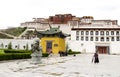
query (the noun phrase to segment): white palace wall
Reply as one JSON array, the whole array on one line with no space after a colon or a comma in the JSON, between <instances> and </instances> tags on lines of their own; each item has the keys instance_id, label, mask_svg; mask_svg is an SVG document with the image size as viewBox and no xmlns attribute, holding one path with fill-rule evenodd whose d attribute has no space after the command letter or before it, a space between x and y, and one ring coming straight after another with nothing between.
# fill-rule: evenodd
<instances>
[{"instance_id":1,"label":"white palace wall","mask_svg":"<svg viewBox=\"0 0 120 77\"><path fill-rule=\"evenodd\" d=\"M87 42L75 41L71 41L73 40L69 41L68 42L69 49L72 49L72 51L78 51L82 53L95 53L96 51L96 47L97 45L96 42ZM100 43L99 42L100 45L97 46L101 46L109 46L109 53L107 54L120 54L120 42L112 42L110 43L108 44L110 45L104 45L107 43L102 43L104 44Z\"/></svg>"},{"instance_id":2,"label":"white palace wall","mask_svg":"<svg viewBox=\"0 0 120 77\"><path fill-rule=\"evenodd\" d=\"M110 45L110 49L111 51L110 50L111 54L120 54L120 42L112 42Z\"/></svg>"},{"instance_id":3,"label":"white palace wall","mask_svg":"<svg viewBox=\"0 0 120 77\"><path fill-rule=\"evenodd\" d=\"M115 35L111 35L111 31L109 31L109 35L108 36L106 35L102 36L100 35L100 31L99 30L99 35L95 35L95 33L96 31L93 31L94 33L93 35L88 34L90 35L80 35L80 32L79 35L77 35L76 34L77 29L76 31L72 31L71 34L71 40L68 41L69 50L70 49L72 49L74 51L79 51L83 53L95 53L97 51L97 47L107 47L107 52L108 50L107 54L120 54L120 35L116 35L116 32L115 30L114 33ZM101 40L101 36L102 37L104 37L104 41ZM93 41L90 40L90 37L93 37ZM99 40L97 41L96 42L96 38L97 36ZM81 40L81 37L84 37L84 40ZM109 41L106 40L107 37L109 37ZM86 37L88 37L88 41L86 41ZM112 37L114 37L114 41L112 41ZM106 31L103 32L106 34ZM117 37L119 37L118 41L117 38ZM85 30L84 33L86 32ZM78 36L78 38L76 37Z\"/></svg>"},{"instance_id":4,"label":"white palace wall","mask_svg":"<svg viewBox=\"0 0 120 77\"><path fill-rule=\"evenodd\" d=\"M87 42L73 41L68 41L69 50L70 49L72 49L74 51L78 51L82 53L94 53L95 51L95 44L92 42Z\"/></svg>"},{"instance_id":5,"label":"white palace wall","mask_svg":"<svg viewBox=\"0 0 120 77\"><path fill-rule=\"evenodd\" d=\"M33 44L33 40L25 39L0 39L0 48L6 48L7 49L8 48L8 44L11 43L12 45L12 49L26 49L27 43L28 45L28 49L31 49L31 44Z\"/></svg>"}]
</instances>

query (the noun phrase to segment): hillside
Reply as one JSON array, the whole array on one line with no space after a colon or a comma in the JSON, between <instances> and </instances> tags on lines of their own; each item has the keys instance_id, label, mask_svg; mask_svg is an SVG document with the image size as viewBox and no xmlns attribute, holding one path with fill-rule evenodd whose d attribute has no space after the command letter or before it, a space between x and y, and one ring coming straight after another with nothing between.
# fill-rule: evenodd
<instances>
[{"instance_id":1,"label":"hillside","mask_svg":"<svg viewBox=\"0 0 120 77\"><path fill-rule=\"evenodd\" d=\"M4 34L0 33L0 39L13 39L13 37L10 37Z\"/></svg>"},{"instance_id":2,"label":"hillside","mask_svg":"<svg viewBox=\"0 0 120 77\"><path fill-rule=\"evenodd\" d=\"M10 38L17 37L27 29L25 28L17 27L15 28L11 28L5 29L0 31L0 38Z\"/></svg>"}]
</instances>

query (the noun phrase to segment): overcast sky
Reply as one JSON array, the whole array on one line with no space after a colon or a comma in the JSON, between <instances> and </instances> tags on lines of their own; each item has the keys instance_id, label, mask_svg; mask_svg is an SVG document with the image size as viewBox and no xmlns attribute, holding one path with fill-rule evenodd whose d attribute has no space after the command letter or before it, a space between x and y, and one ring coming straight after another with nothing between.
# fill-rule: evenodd
<instances>
[{"instance_id":1,"label":"overcast sky","mask_svg":"<svg viewBox=\"0 0 120 77\"><path fill-rule=\"evenodd\" d=\"M27 21L31 21L33 17L40 18L48 18L50 16L54 16L56 14L65 14L70 13L78 17L87 16L94 16L94 19L105 19L118 20L120 23L120 0L0 0L0 29L5 28L12 27L16 27L20 26L20 23Z\"/></svg>"}]
</instances>

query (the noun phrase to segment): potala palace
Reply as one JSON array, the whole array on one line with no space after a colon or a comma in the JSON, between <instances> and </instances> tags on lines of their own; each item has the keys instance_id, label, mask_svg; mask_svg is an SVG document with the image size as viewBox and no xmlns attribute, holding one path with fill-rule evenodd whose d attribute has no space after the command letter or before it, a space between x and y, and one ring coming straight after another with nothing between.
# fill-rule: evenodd
<instances>
[{"instance_id":1,"label":"potala palace","mask_svg":"<svg viewBox=\"0 0 120 77\"><path fill-rule=\"evenodd\" d=\"M71 14L67 14L63 15L59 14L61 15L50 16L49 19L39 18L34 18L33 21L29 21L27 22L21 23L20 27L27 27L27 30L25 31L31 30L35 30L40 31L49 30L50 28L50 26L54 28L55 27L60 27L58 28L64 32L64 33L69 34L72 36L68 37L65 39L69 49L71 49L73 51L78 51L82 53L93 53L98 52L102 54L120 54L120 27L117 22L117 20L96 20L91 16L86 16L80 17L72 16ZM6 44L3 46L6 46L10 42L14 43L13 44L13 48L17 48L19 44L20 45L19 49L25 49L24 45L28 44L30 49L31 47L31 46L33 38L31 35L29 39L26 39L26 35L25 37L23 33L22 36L17 39L11 39L15 41L13 41L4 39L0 39L0 44ZM24 33L26 32L22 32Z\"/></svg>"}]
</instances>

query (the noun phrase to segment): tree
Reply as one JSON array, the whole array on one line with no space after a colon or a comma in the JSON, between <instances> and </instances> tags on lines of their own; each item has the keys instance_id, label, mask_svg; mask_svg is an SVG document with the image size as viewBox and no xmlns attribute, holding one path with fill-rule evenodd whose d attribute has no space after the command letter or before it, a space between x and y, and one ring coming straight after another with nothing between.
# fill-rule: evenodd
<instances>
[{"instance_id":1,"label":"tree","mask_svg":"<svg viewBox=\"0 0 120 77\"><path fill-rule=\"evenodd\" d=\"M68 52L69 47L67 43L66 46L66 52Z\"/></svg>"},{"instance_id":2,"label":"tree","mask_svg":"<svg viewBox=\"0 0 120 77\"><path fill-rule=\"evenodd\" d=\"M26 50L28 50L29 49L28 44L27 42L26 46Z\"/></svg>"},{"instance_id":3,"label":"tree","mask_svg":"<svg viewBox=\"0 0 120 77\"><path fill-rule=\"evenodd\" d=\"M4 44L2 42L1 47L4 48Z\"/></svg>"},{"instance_id":4,"label":"tree","mask_svg":"<svg viewBox=\"0 0 120 77\"><path fill-rule=\"evenodd\" d=\"M11 41L8 45L8 49L12 49L12 44Z\"/></svg>"},{"instance_id":5,"label":"tree","mask_svg":"<svg viewBox=\"0 0 120 77\"><path fill-rule=\"evenodd\" d=\"M17 49L20 49L20 45L18 43Z\"/></svg>"}]
</instances>

